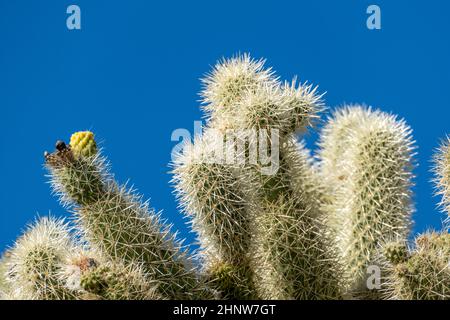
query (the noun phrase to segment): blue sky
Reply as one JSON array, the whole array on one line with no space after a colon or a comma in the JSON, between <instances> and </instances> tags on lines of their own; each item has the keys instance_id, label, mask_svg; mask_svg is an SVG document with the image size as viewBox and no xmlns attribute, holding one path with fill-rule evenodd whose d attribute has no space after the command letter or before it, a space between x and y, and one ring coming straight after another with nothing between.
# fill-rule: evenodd
<instances>
[{"instance_id":1,"label":"blue sky","mask_svg":"<svg viewBox=\"0 0 450 320\"><path fill-rule=\"evenodd\" d=\"M432 196L430 158L440 139L450 132L450 18L450 3L444 0L414 1L399 0L395 1L233 1L97 1L78 0L12 1L0 0L0 171L0 250L11 244L26 224L38 214L68 215L50 191L42 164L44 150L52 150L56 139L68 139L73 131L90 129L96 132L119 180L124 182L128 179L181 231L181 235L192 239L177 208L170 184L170 153L175 143L170 140L172 130L179 128L193 130L194 121L202 118L198 105L199 80L219 58L241 52L249 52L256 58L265 57L281 77L289 79L296 75L319 86L331 108L347 103L365 103L400 115L412 126L419 149L415 196L416 208L414 232L420 232L432 227L439 228L443 215L436 210L437 198ZM82 14L82 30L69 31L66 26L66 8L71 4L79 4ZM381 7L382 29L369 31L366 27L366 9L372 3ZM316 135L307 137L311 147Z\"/></svg>"}]
</instances>

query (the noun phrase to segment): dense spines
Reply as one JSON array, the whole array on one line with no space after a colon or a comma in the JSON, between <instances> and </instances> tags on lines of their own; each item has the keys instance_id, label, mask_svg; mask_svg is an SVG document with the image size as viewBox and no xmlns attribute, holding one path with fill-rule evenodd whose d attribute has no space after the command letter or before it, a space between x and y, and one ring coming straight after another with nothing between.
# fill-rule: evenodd
<instances>
[{"instance_id":1,"label":"dense spines","mask_svg":"<svg viewBox=\"0 0 450 320\"><path fill-rule=\"evenodd\" d=\"M215 142L210 139L197 140L194 146L186 146L184 155L178 159L175 179L181 202L189 214L193 216L193 227L198 233L206 271L213 285L227 298L255 298L253 278L253 270L247 265L250 261L249 254L254 217L252 213L257 206L251 207L250 203L252 184L248 181L242 183L238 167L249 161L249 144L254 146L259 132L249 132L244 130L267 129L284 121L284 127L290 126L286 111L281 109L282 99L281 89L276 78L270 69L265 69L263 60L255 61L245 54L231 59L219 62L211 73L203 80L204 88L202 95L204 108L210 120L208 130L219 132ZM217 145L225 153L220 161L210 155L212 149L217 149ZM227 139L243 146L241 150L235 145L220 145ZM237 158L229 159L230 154L234 157L237 151ZM230 286L231 281L236 284ZM205 157L204 153L210 153Z\"/></svg>"},{"instance_id":2,"label":"dense spines","mask_svg":"<svg viewBox=\"0 0 450 320\"><path fill-rule=\"evenodd\" d=\"M403 122L388 114L358 107L353 107L340 112L330 125L334 128L324 129L329 133L323 137L322 146L330 146L331 150L321 150L322 170L326 173L335 170L330 182L336 182L330 203L324 206L329 216L329 222L336 235L341 257L345 266L349 289L359 291L366 290L365 278L368 266L375 256L381 241L386 238L406 239L410 229L412 208L411 198L412 174L414 148L409 127ZM335 139L342 136L344 143Z\"/></svg>"},{"instance_id":3,"label":"dense spines","mask_svg":"<svg viewBox=\"0 0 450 320\"><path fill-rule=\"evenodd\" d=\"M273 81L266 81L252 87L252 90L244 90L239 97L235 99L232 110L226 112L222 111L221 117L211 122L211 126L221 130L225 129L242 130L248 129L257 130L278 130L282 136L297 132L303 132L308 127L312 126L319 119L319 113L325 109L322 100L322 95L317 93L317 87L305 84L297 84L295 79L290 83L286 82L283 84Z\"/></svg>"},{"instance_id":4,"label":"dense spines","mask_svg":"<svg viewBox=\"0 0 450 320\"><path fill-rule=\"evenodd\" d=\"M201 251L201 256L205 271L214 284L218 285L217 289L225 296L232 298L250 298L253 287L252 274L245 265L248 260L248 254L252 230L252 211L248 203L249 191L236 175L236 168L231 164L217 162L213 160L214 149L221 146L219 142L204 138L197 138L195 144L187 144L174 162L174 182L179 202L184 211L191 219L192 227L197 233ZM229 288L232 284L222 280L229 277L234 278L239 278L234 289ZM241 272L244 268L247 272Z\"/></svg>"},{"instance_id":5,"label":"dense spines","mask_svg":"<svg viewBox=\"0 0 450 320\"><path fill-rule=\"evenodd\" d=\"M345 183L345 176L341 174L342 167L346 165L346 153L351 149L349 143L350 133L356 128L367 121L369 114L363 107L353 106L337 109L333 114L333 116L328 118L325 126L322 128L319 142L320 178L324 182L323 185L328 189L327 194L332 197L341 186Z\"/></svg>"},{"instance_id":6,"label":"dense spines","mask_svg":"<svg viewBox=\"0 0 450 320\"><path fill-rule=\"evenodd\" d=\"M253 129L257 130L266 129L276 129L283 133L291 126L291 121L287 107L285 97L281 88L279 85L276 86L272 84L264 84L257 87L252 91L248 91L237 102L235 107L238 112L237 116L234 120L235 129Z\"/></svg>"},{"instance_id":7,"label":"dense spines","mask_svg":"<svg viewBox=\"0 0 450 320\"><path fill-rule=\"evenodd\" d=\"M434 157L434 162L435 166L434 169L435 177L434 181L436 186L437 192L442 198L440 205L447 214L448 215L447 222L450 222L450 139L448 136L442 144L440 148L436 153Z\"/></svg>"},{"instance_id":8,"label":"dense spines","mask_svg":"<svg viewBox=\"0 0 450 320\"><path fill-rule=\"evenodd\" d=\"M235 105L248 92L252 92L261 85L274 84L278 81L270 69L264 68L265 60L254 60L248 54L244 54L228 59L224 59L217 64L212 71L202 80L204 87L201 93L203 107L206 112L208 117L212 122L219 121L225 126L225 119L230 119L230 114L233 118L237 115Z\"/></svg>"},{"instance_id":9,"label":"dense spines","mask_svg":"<svg viewBox=\"0 0 450 320\"><path fill-rule=\"evenodd\" d=\"M392 249L384 254L385 261L384 268L387 275L383 290L386 299L414 300L450 300L450 234L446 233L438 233L432 232L423 234L417 237L415 241L415 247L407 253L405 245L400 244L391 244L390 247L395 247L400 253L400 260L398 254L392 254Z\"/></svg>"},{"instance_id":10,"label":"dense spines","mask_svg":"<svg viewBox=\"0 0 450 320\"><path fill-rule=\"evenodd\" d=\"M246 159L237 165L239 173L244 179L246 188L257 191L257 195L247 196L247 202L259 212L254 218L250 262L256 278L255 284L258 294L264 298L306 299L311 298L336 298L340 296L336 269L327 248L329 244L319 235L321 220L315 190L314 181L303 187L295 181L313 181L309 160L297 149L292 134L303 131L317 120L319 112L324 109L321 97L311 85L297 85L295 80L291 83L280 84L273 76L263 70L262 63L257 67L249 68L243 61L251 61L247 56L237 62L241 73L261 76L255 81L236 81L236 78L222 76L217 70L225 71L229 75L229 69L236 71L235 61L218 65L213 75L206 82L213 91L208 91L205 110L214 112L209 126L223 132L230 129L239 143L246 145L241 152ZM227 88L227 100L225 104L219 95L211 95L219 89ZM272 167L266 170L261 153L269 153ZM254 130L255 144L248 140L248 130ZM255 153L261 157L252 162L250 158ZM304 272L304 266L309 266L311 270ZM318 282L319 272L324 280ZM229 90L231 80L233 90ZM252 147L257 149L252 155ZM247 72L250 69L258 72ZM314 186L310 191L305 189Z\"/></svg>"},{"instance_id":11,"label":"dense spines","mask_svg":"<svg viewBox=\"0 0 450 320\"><path fill-rule=\"evenodd\" d=\"M11 255L8 262L8 279L11 283L11 296L20 299L54 300L55 299L72 299L76 297L74 292L67 288L59 276L61 270L66 259L75 249L74 245L70 237L68 226L61 220L57 220L53 218L42 218L32 226L31 226L24 235L19 238L15 245L11 250Z\"/></svg>"},{"instance_id":12,"label":"dense spines","mask_svg":"<svg viewBox=\"0 0 450 320\"><path fill-rule=\"evenodd\" d=\"M78 252L74 253L66 260L59 273L59 277L66 287L76 294L78 299L85 300L152 300L161 299L161 296L157 293L158 289L157 282L151 280L140 265L132 263L124 264L117 261L113 262L103 257L98 252L90 250L89 251L81 250Z\"/></svg>"},{"instance_id":13,"label":"dense spines","mask_svg":"<svg viewBox=\"0 0 450 320\"><path fill-rule=\"evenodd\" d=\"M195 146L188 144L175 162L174 180L179 201L185 212L193 218L192 226L199 235L201 244L204 250L231 262L238 260L248 250L250 235L249 225L252 218L247 200L247 195L243 183L236 179L236 174L232 165L208 162L201 154L208 151L209 145L203 141L197 140Z\"/></svg>"},{"instance_id":14,"label":"dense spines","mask_svg":"<svg viewBox=\"0 0 450 320\"><path fill-rule=\"evenodd\" d=\"M80 156L76 156L70 147L64 145L64 147L59 149L52 154L46 153L46 166L50 173L50 178L52 187L54 194L58 195L63 205L67 207L72 207L80 205L86 205L98 201L106 191L107 184L111 179L106 161L99 153L88 157Z\"/></svg>"},{"instance_id":15,"label":"dense spines","mask_svg":"<svg viewBox=\"0 0 450 320\"><path fill-rule=\"evenodd\" d=\"M257 217L257 229L254 242L254 261L255 273L258 277L257 287L262 298L269 299L338 299L343 297L340 288L340 268L335 258L331 241L324 232L323 218L319 207L320 191L315 182L314 171L305 148L294 141L290 140L281 147L280 154L280 168L274 176L265 177L260 188L262 193L259 199L263 203L264 213Z\"/></svg>"},{"instance_id":16,"label":"dense spines","mask_svg":"<svg viewBox=\"0 0 450 320\"><path fill-rule=\"evenodd\" d=\"M386 260L395 265L406 262L409 258L409 253L407 243L400 241L395 241L391 242L388 242L380 247L382 247L382 254L385 258Z\"/></svg>"},{"instance_id":17,"label":"dense spines","mask_svg":"<svg viewBox=\"0 0 450 320\"><path fill-rule=\"evenodd\" d=\"M200 284L186 253L167 226L147 203L133 191L117 185L109 172L105 159L98 154L85 156L81 153L75 155L71 147L63 146L54 153L46 155L46 161L51 173L53 188L60 194L63 201L71 203L74 208L74 212L83 237L95 248L100 250L108 259L121 261L125 264L132 263L137 263L142 265L149 277L159 282L160 294L168 298L176 298L180 299L197 297L203 294L204 289Z\"/></svg>"},{"instance_id":18,"label":"dense spines","mask_svg":"<svg viewBox=\"0 0 450 320\"><path fill-rule=\"evenodd\" d=\"M317 233L316 220L308 215L305 210L299 210L297 200L279 198L275 203L267 205L265 209L265 214L258 219L259 234L255 242L255 258L254 262L257 278L257 288L262 299L298 299L302 300L319 299L337 299L341 296L338 279L338 274L333 274L335 267L322 242L321 235Z\"/></svg>"},{"instance_id":19,"label":"dense spines","mask_svg":"<svg viewBox=\"0 0 450 320\"><path fill-rule=\"evenodd\" d=\"M230 263L218 260L216 261L209 260L206 266L205 266L208 284L212 288L218 291L220 299L233 300L245 300L252 299L254 300L259 298L258 294L255 291L255 283L254 285L255 278L254 271L251 267L251 262L245 254L238 263Z\"/></svg>"},{"instance_id":20,"label":"dense spines","mask_svg":"<svg viewBox=\"0 0 450 320\"><path fill-rule=\"evenodd\" d=\"M273 299L333 299L340 298L338 268L333 258L330 244L321 227L323 223L319 207L320 193L315 182L314 173L306 151L302 146L298 146L292 133L303 131L317 120L319 112L324 109L321 96L316 93L317 89L309 85L297 85L294 80L292 84L276 85L270 84L262 85L242 96L236 105L239 117L235 119L235 129L257 129L261 143L261 138L271 141L270 152L275 154L277 168L268 174L264 174L261 163L245 165L243 169L245 180L251 182L259 194L254 200L262 207L261 213L255 217L256 226L253 242L253 266L255 270L257 291L262 298ZM278 141L274 144L271 134L273 130L278 130Z\"/></svg>"},{"instance_id":21,"label":"dense spines","mask_svg":"<svg viewBox=\"0 0 450 320\"><path fill-rule=\"evenodd\" d=\"M161 294L166 297L179 299L195 297L198 280L186 253L159 215L150 208L147 202L143 202L140 197L129 191L124 187L111 186L99 201L79 208L76 212L78 223L84 231L84 236L91 244L95 246L109 258L127 263L141 263L150 278L158 281Z\"/></svg>"},{"instance_id":22,"label":"dense spines","mask_svg":"<svg viewBox=\"0 0 450 320\"><path fill-rule=\"evenodd\" d=\"M81 286L81 278L83 274L96 267L103 260L99 254L91 250L87 251L82 247L77 251L72 253L64 262L59 273L59 277L66 287L77 294L80 299L83 299L86 294Z\"/></svg>"},{"instance_id":23,"label":"dense spines","mask_svg":"<svg viewBox=\"0 0 450 320\"><path fill-rule=\"evenodd\" d=\"M106 263L99 266L95 266L82 273L80 280L80 287L87 293L86 298L91 299L118 300L159 300L160 298L155 285L150 282L143 269L137 265L130 264L126 266L120 263Z\"/></svg>"},{"instance_id":24,"label":"dense spines","mask_svg":"<svg viewBox=\"0 0 450 320\"><path fill-rule=\"evenodd\" d=\"M285 133L302 133L306 131L306 129L311 127L316 124L320 117L320 113L326 109L322 99L323 95L318 93L318 87L307 83L297 83L297 79L294 79L290 82L285 82L281 87L283 98L283 109L285 110L290 121L290 126L285 129Z\"/></svg>"},{"instance_id":25,"label":"dense spines","mask_svg":"<svg viewBox=\"0 0 450 320\"><path fill-rule=\"evenodd\" d=\"M8 292L9 292L11 288L11 284L7 280L8 266L8 262L10 258L10 253L11 252L7 251L0 257L0 300L8 299L7 298Z\"/></svg>"},{"instance_id":26,"label":"dense spines","mask_svg":"<svg viewBox=\"0 0 450 320\"><path fill-rule=\"evenodd\" d=\"M175 162L174 179L181 207L191 217L192 227L199 235L201 273L167 224L136 192L115 182L104 157L99 154L93 133L88 131L74 133L69 145L59 141L54 154L46 154L46 164L50 171L54 191L75 214L83 246L75 245L65 225L53 219L40 222L17 242L16 246L0 259L0 299L196 299L203 298L242 299L330 299L349 298L372 299L450 299L450 239L447 233L427 233L418 237L414 248L409 249L406 241L410 226L413 144L409 129L404 122L382 112L356 106L337 111L322 132L318 164L313 162L304 146L297 143L295 135L314 125L324 107L316 88L308 84L280 83L270 68L264 68L264 60L253 60L247 55L240 55L228 60L222 60L203 81L202 103L208 119L206 136L186 146ZM450 140L446 139L435 158L435 179L443 210L450 212ZM377 264L382 270L382 290L367 290L365 282L369 265ZM384 239L396 239L385 244Z\"/></svg>"}]
</instances>

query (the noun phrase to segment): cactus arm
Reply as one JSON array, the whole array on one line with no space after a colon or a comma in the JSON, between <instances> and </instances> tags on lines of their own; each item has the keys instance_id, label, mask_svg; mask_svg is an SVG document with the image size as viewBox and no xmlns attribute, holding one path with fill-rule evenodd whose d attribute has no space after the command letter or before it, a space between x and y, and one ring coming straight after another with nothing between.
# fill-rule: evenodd
<instances>
[{"instance_id":1,"label":"cactus arm","mask_svg":"<svg viewBox=\"0 0 450 320\"><path fill-rule=\"evenodd\" d=\"M150 206L132 190L127 190L126 186L118 186L107 168L106 161L93 147L94 143L72 137L71 142L77 142L74 146L57 145L57 149L54 153L46 155L46 162L50 172L53 187L56 193L60 194L63 202L72 204L78 225L82 231L83 237L88 240L90 244L113 260L118 260L124 263L136 263L141 264L149 276L160 283L160 293L169 298L188 299L203 294L204 289L200 284L189 258L184 250L171 232L170 228ZM88 139L93 139L93 135L88 135ZM95 151L86 152L84 148Z\"/></svg>"},{"instance_id":2,"label":"cactus arm","mask_svg":"<svg viewBox=\"0 0 450 320\"><path fill-rule=\"evenodd\" d=\"M434 181L438 196L439 194L442 198L440 203L440 207L447 213L447 229L450 222L450 139L448 136L441 145L441 146L434 156L434 169L435 177Z\"/></svg>"},{"instance_id":3,"label":"cactus arm","mask_svg":"<svg viewBox=\"0 0 450 320\"><path fill-rule=\"evenodd\" d=\"M337 297L337 276L333 274L335 270L331 268L324 272L328 265L322 262L332 260L326 249L327 245L314 233L320 233L318 203L314 198L306 197L311 194L294 181L304 181L306 175L310 174L308 161L292 145L293 133L302 131L314 123L323 107L321 96L316 94L316 89L309 85L297 85L294 80L291 84L280 84L277 79L264 70L261 64L256 75L264 75L264 81L252 81L250 85L242 85L243 81L233 81L233 90L226 92L232 102L225 107L222 101L209 93L218 88L229 88L229 78L214 76L207 79L208 94L206 101L206 110L214 112L210 126L217 130L231 130L240 142L247 138L248 131L253 131L271 144L267 151L274 153L280 149L280 167L275 173L263 174L261 162L254 164L246 163L238 165L247 189L257 190L257 195L247 199L251 208L260 208L254 219L251 253L251 265L257 278L254 283L261 298L286 298L291 299ZM225 75L233 74L235 59L219 64L214 70L221 70ZM304 266L311 264L315 267L324 266L311 272L302 272ZM243 70L252 69L250 64L243 68L245 57L237 61ZM326 287L316 279L321 277L330 281ZM248 156L251 151L249 146L243 153ZM314 254L305 253L305 248L310 249ZM261 154L261 146L258 146L258 154ZM310 282L316 283L307 288ZM316 252L313 248L319 248Z\"/></svg>"},{"instance_id":4,"label":"cactus arm","mask_svg":"<svg viewBox=\"0 0 450 320\"><path fill-rule=\"evenodd\" d=\"M69 229L67 225L64 221L51 218L42 218L29 228L24 235L19 238L10 252L10 257L8 263L7 279L10 283L11 290L11 296L20 299L52 300L76 299L76 293L66 287L59 275L65 261L75 249L75 247L69 235Z\"/></svg>"},{"instance_id":5,"label":"cactus arm","mask_svg":"<svg viewBox=\"0 0 450 320\"><path fill-rule=\"evenodd\" d=\"M156 285L149 281L142 268L137 265L129 264L126 266L120 263L113 263L109 262L89 269L82 273L80 280L80 287L85 291L84 298L89 299L116 300L158 300L162 298L158 293L158 289Z\"/></svg>"},{"instance_id":6,"label":"cactus arm","mask_svg":"<svg viewBox=\"0 0 450 320\"><path fill-rule=\"evenodd\" d=\"M381 112L359 107L352 107L337 112L335 119L331 121L323 136L321 158L324 176L335 170L335 173L327 179L331 185L334 181L332 200L324 209L328 212L331 229L335 231L341 258L346 268L347 287L354 292L367 291L366 283L367 267L373 261L381 241L386 238L406 239L410 229L412 208L411 199L412 174L414 147L409 128L405 124L394 117Z\"/></svg>"},{"instance_id":7,"label":"cactus arm","mask_svg":"<svg viewBox=\"0 0 450 320\"><path fill-rule=\"evenodd\" d=\"M248 266L253 212L247 201L250 192L236 176L236 167L225 163L216 163L212 157L213 153L221 138L207 139L208 133L204 137L196 140L195 145L187 144L174 163L174 181L179 201L187 215L191 218L193 230L197 233L201 250L200 254L206 274L212 285L225 299L246 299L255 298L254 293L253 274Z\"/></svg>"},{"instance_id":8,"label":"cactus arm","mask_svg":"<svg viewBox=\"0 0 450 320\"><path fill-rule=\"evenodd\" d=\"M403 250L392 250L391 247L399 247L391 244L384 249L385 269L387 270L388 278L385 282L384 291L385 298L389 299L410 300L450 300L450 234L446 233L440 233L430 232L417 236L415 242L415 247L408 252L405 246Z\"/></svg>"},{"instance_id":9,"label":"cactus arm","mask_svg":"<svg viewBox=\"0 0 450 320\"><path fill-rule=\"evenodd\" d=\"M0 261L0 300L8 298L7 297L8 293L11 289L11 285L7 280L8 262L10 258L10 253L11 252L7 251L1 256Z\"/></svg>"},{"instance_id":10,"label":"cactus arm","mask_svg":"<svg viewBox=\"0 0 450 320\"><path fill-rule=\"evenodd\" d=\"M324 231L324 226L318 200L320 196L306 149L294 141L290 141L280 149L280 168L275 176L267 177L268 181L263 181L261 189L267 191L259 197L264 204L264 212L257 220L257 230L254 243L255 257L254 265L257 270L255 274L259 275L258 288L264 299L340 299L342 295L340 288L340 268L333 255L333 247ZM273 192L275 188L265 188L269 180L271 185L277 185L277 192Z\"/></svg>"}]
</instances>

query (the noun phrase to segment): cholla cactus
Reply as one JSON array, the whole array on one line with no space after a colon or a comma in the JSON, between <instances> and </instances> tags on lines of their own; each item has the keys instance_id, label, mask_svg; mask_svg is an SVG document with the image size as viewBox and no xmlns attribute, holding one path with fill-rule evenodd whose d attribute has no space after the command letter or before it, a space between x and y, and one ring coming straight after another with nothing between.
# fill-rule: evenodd
<instances>
[{"instance_id":1,"label":"cholla cactus","mask_svg":"<svg viewBox=\"0 0 450 320\"><path fill-rule=\"evenodd\" d=\"M10 292L10 283L8 283L7 278L8 269L8 264L10 257L10 252L6 251L0 259L0 300L6 300L8 297L8 292Z\"/></svg>"},{"instance_id":2,"label":"cholla cactus","mask_svg":"<svg viewBox=\"0 0 450 320\"><path fill-rule=\"evenodd\" d=\"M84 295L89 299L124 300L156 300L161 298L157 291L157 287L149 281L143 269L137 265L130 264L126 266L120 263L107 263L89 269L82 273L80 280L80 287L88 294Z\"/></svg>"},{"instance_id":3,"label":"cholla cactus","mask_svg":"<svg viewBox=\"0 0 450 320\"><path fill-rule=\"evenodd\" d=\"M410 229L412 208L411 199L412 171L414 147L409 127L402 121L398 121L395 117L381 112L356 106L339 110L325 127L322 137L322 149L321 154L323 179L333 188L330 203L323 205L329 216L329 224L336 237L341 258L346 268L345 272L350 291L366 291L366 283L367 267L374 259L381 241L386 238L406 239Z\"/></svg>"},{"instance_id":4,"label":"cholla cactus","mask_svg":"<svg viewBox=\"0 0 450 320\"><path fill-rule=\"evenodd\" d=\"M46 162L50 172L55 193L59 194L64 204L72 204L82 236L95 248L99 250L110 259L119 261L125 264L134 263L141 264L145 271L152 279L158 281L160 294L168 298L185 298L196 297L203 292L190 261L186 258L186 253L170 231L170 226L164 224L159 215L152 210L146 202L132 190L117 185L108 170L105 159L97 153L93 154L91 149L95 142L84 141L94 138L92 134L83 134L85 137L82 144L78 140L80 134L76 133L70 142L75 142L74 148L76 152L62 142L58 142L55 153L46 155Z\"/></svg>"},{"instance_id":5,"label":"cholla cactus","mask_svg":"<svg viewBox=\"0 0 450 320\"><path fill-rule=\"evenodd\" d=\"M28 230L23 236L19 238L15 245L10 252L10 256L8 260L7 281L11 282L10 289L10 296L20 299L42 299L46 300L61 299L73 299L76 297L74 292L67 288L59 276L62 267L64 262L76 249L69 235L69 229L66 223L61 220L57 220L53 218L42 218L33 225Z\"/></svg>"},{"instance_id":6,"label":"cholla cactus","mask_svg":"<svg viewBox=\"0 0 450 320\"><path fill-rule=\"evenodd\" d=\"M264 60L252 60L249 55L241 55L218 63L203 81L202 102L208 121L206 132L184 147L175 160L173 181L180 205L198 236L199 250L191 256L165 221L135 191L117 183L110 172L106 159L101 155L92 132L83 131L73 134L68 145L61 141L57 142L55 152L44 154L54 192L73 214L76 233L64 222L51 218L40 220L17 241L16 245L5 253L0 261L0 299L137 299L339 299L343 298L430 299L450 299L449 267L450 243L449 233L428 233L417 237L415 246L409 250L408 237L413 209L411 194L414 147L409 127L394 116L357 105L336 111L323 130L317 159L313 158L303 143L297 141L298 135L314 125L325 108L316 86L295 81L282 83L270 68L264 68ZM449 149L447 140L435 159L438 191L443 197L442 206L449 212ZM382 290L373 292L366 289L366 270L370 264L377 264L382 269Z\"/></svg>"},{"instance_id":7,"label":"cholla cactus","mask_svg":"<svg viewBox=\"0 0 450 320\"><path fill-rule=\"evenodd\" d=\"M325 235L320 236L321 218L310 166L308 158L297 149L291 135L296 131L302 131L316 119L323 105L313 86L296 86L295 81L291 84L280 84L269 69L264 69L261 61L253 61L247 55L218 63L213 74L205 80L206 88L203 93L205 109L210 113L210 128L229 136L231 132L245 146L240 152L245 156L252 152L251 147L257 145L257 153L261 156L261 141L273 141L273 132L279 141L268 148L271 153L280 152L279 165L269 176L262 174L261 163L246 163L247 159L235 166L200 161L193 165L192 155L210 149L210 144L197 140L193 147L189 145L185 151L189 156L180 157L176 164L178 188L182 194L181 201L189 206L188 210L197 215L192 224L201 228L207 227L210 232L200 232L200 243L219 245L219 250L232 252L234 262L241 260L239 265L223 265L227 260L219 259L222 264L219 270L233 270L235 275L239 269L246 270L245 275L252 276L257 296L268 299L333 298L340 297L336 271ZM246 141L249 130L254 130L260 141ZM224 152L236 152L236 146ZM237 176L245 177L243 183Z\"/></svg>"},{"instance_id":8,"label":"cholla cactus","mask_svg":"<svg viewBox=\"0 0 450 320\"><path fill-rule=\"evenodd\" d=\"M387 275L383 290L386 298L390 299L413 300L450 300L450 234L446 233L438 233L432 232L418 236L415 241L415 248L409 252L405 243L394 243L388 244L384 250L385 263L384 268Z\"/></svg>"},{"instance_id":9,"label":"cholla cactus","mask_svg":"<svg viewBox=\"0 0 450 320\"><path fill-rule=\"evenodd\" d=\"M243 182L236 178L236 168L225 163L215 163L213 156L219 142L198 138L195 145L188 144L177 158L175 162L174 181L179 199L186 213L192 217L192 226L198 234L201 248L201 259L207 276L224 298L242 299L255 298L254 293L253 274L248 264L249 260L248 253L251 245L252 223L254 219L254 210L247 201L250 196L250 191Z\"/></svg>"},{"instance_id":10,"label":"cholla cactus","mask_svg":"<svg viewBox=\"0 0 450 320\"><path fill-rule=\"evenodd\" d=\"M447 137L445 141L442 143L441 147L436 154L434 159L435 161L435 166L434 171L436 175L435 181L437 193L442 196L442 200L440 204L448 216L447 222L450 222L450 138Z\"/></svg>"},{"instance_id":11,"label":"cholla cactus","mask_svg":"<svg viewBox=\"0 0 450 320\"><path fill-rule=\"evenodd\" d=\"M341 271L336 258L331 241L326 235L323 217L319 207L320 191L317 186L314 172L306 150L301 146L292 141L288 141L280 150L280 167L277 174L264 180L260 188L263 192L259 201L263 201L264 213L257 218L257 231L254 244L255 252L254 259L255 273L259 276L258 289L262 297L268 299L337 299L342 297L339 278Z\"/></svg>"},{"instance_id":12,"label":"cholla cactus","mask_svg":"<svg viewBox=\"0 0 450 320\"><path fill-rule=\"evenodd\" d=\"M222 127L232 126L232 119L238 116L235 106L244 95L255 90L262 85L271 84L275 84L277 80L272 71L264 68L265 60L253 60L248 54L240 55L228 60L224 60L216 65L211 73L206 76L203 80L204 89L201 93L203 105L204 109L212 123L219 122ZM231 119L230 114L234 116Z\"/></svg>"}]
</instances>

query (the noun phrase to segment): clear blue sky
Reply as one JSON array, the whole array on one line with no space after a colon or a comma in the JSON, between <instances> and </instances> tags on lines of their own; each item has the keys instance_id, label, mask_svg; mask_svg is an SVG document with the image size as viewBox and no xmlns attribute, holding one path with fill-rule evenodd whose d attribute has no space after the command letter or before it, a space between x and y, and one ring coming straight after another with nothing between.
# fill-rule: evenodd
<instances>
[{"instance_id":1,"label":"clear blue sky","mask_svg":"<svg viewBox=\"0 0 450 320\"><path fill-rule=\"evenodd\" d=\"M430 157L440 138L450 131L450 12L450 1L400 1L263 1L107 1L93 0L14 1L0 0L0 171L0 250L11 244L27 222L39 214L67 215L51 194L43 166L43 150L52 149L56 139L68 139L72 131L92 129L101 140L118 179L123 182L129 179L182 233L192 240L177 209L171 186L169 170L170 152L175 143L170 140L172 131L177 128L193 129L193 121L202 119L198 104L199 79L218 58L240 52L249 52L256 57L265 57L281 76L288 79L295 75L318 85L326 94L327 106L334 107L346 103L365 103L400 115L412 126L419 148L416 195L415 232L439 227L443 216L435 208L438 199L432 196ZM80 5L82 13L82 31L69 31L66 27L66 7L71 4ZM379 4L382 15L382 31L369 31L366 27L366 9L369 4Z\"/></svg>"}]
</instances>

